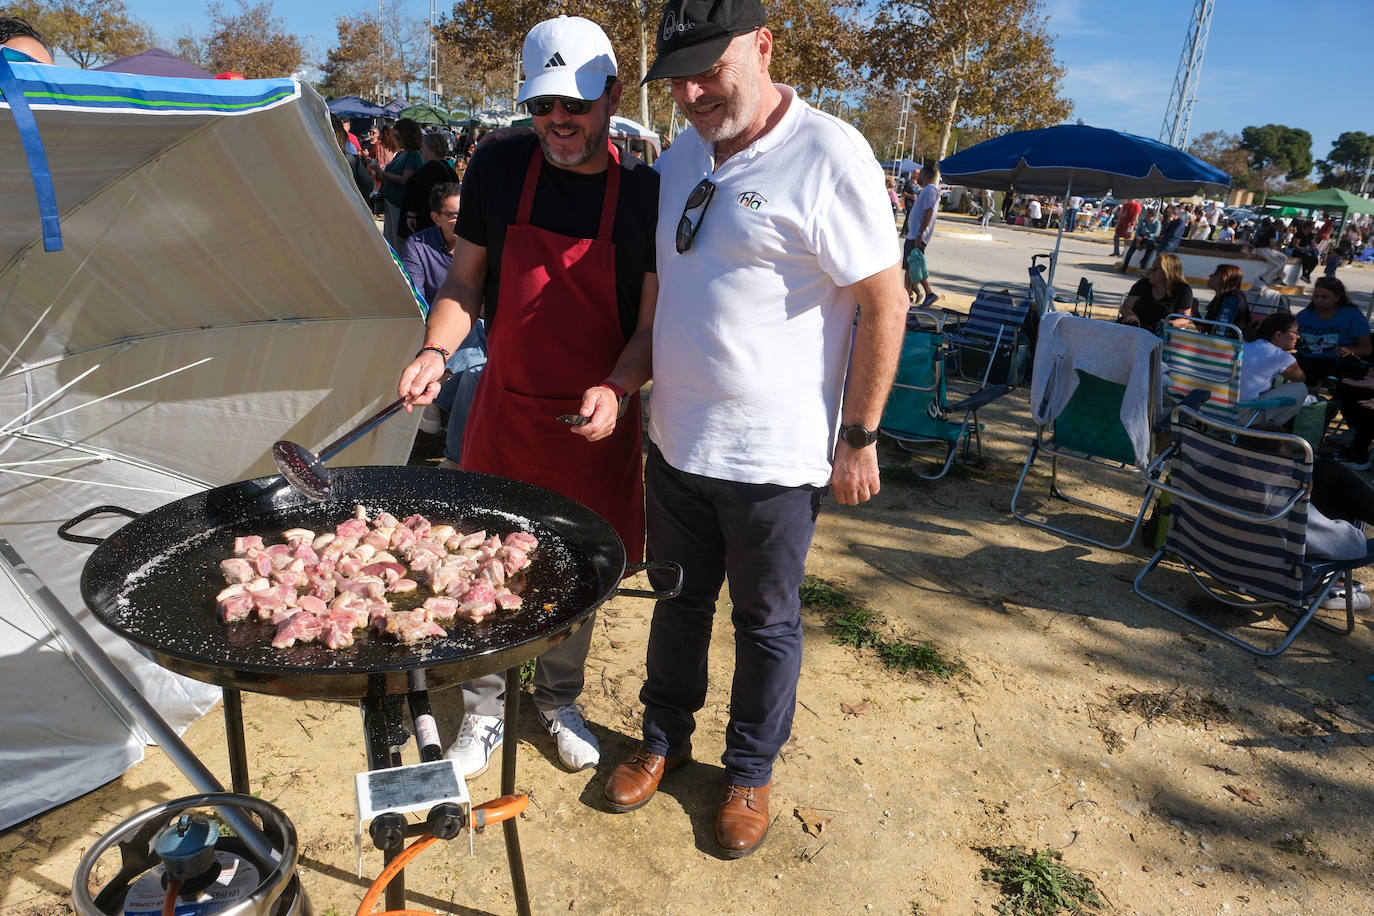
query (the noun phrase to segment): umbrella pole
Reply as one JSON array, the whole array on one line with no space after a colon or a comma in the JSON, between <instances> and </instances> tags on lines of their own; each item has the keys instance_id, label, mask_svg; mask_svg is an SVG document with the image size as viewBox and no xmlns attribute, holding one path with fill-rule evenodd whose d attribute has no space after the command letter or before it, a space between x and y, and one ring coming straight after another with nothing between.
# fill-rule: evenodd
<instances>
[{"instance_id":1,"label":"umbrella pole","mask_svg":"<svg viewBox=\"0 0 1374 916\"><path fill-rule=\"evenodd\" d=\"M1061 215L1054 250L1051 256L1047 285L1050 289L1050 299L1053 300L1053 286L1064 229L1064 221L1068 211L1067 204L1072 190L1072 173L1070 173L1066 190L1061 206Z\"/></svg>"}]
</instances>

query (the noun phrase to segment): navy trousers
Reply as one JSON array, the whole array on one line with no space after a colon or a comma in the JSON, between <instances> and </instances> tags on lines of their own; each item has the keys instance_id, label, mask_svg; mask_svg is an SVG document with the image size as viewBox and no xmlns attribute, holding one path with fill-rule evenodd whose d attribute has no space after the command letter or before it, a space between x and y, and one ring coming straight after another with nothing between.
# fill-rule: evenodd
<instances>
[{"instance_id":1,"label":"navy trousers","mask_svg":"<svg viewBox=\"0 0 1374 916\"><path fill-rule=\"evenodd\" d=\"M770 782L774 758L791 734L802 655L799 587L820 504L821 488L738 483L686 473L671 467L651 444L645 472L648 559L680 562L684 571L681 594L658 602L653 613L647 656L647 677L642 692L644 745L649 751L670 757L687 751L695 727L694 714L704 706L707 687L707 660L717 596L728 575L735 637L735 665L723 761L728 784L757 787ZM654 587L666 587L668 576L651 572Z\"/></svg>"}]
</instances>

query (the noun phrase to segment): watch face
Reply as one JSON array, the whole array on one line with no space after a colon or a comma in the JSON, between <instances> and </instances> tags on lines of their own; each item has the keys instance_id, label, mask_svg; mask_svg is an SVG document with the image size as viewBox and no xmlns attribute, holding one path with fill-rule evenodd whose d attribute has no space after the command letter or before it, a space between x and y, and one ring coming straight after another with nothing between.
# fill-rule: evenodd
<instances>
[{"instance_id":1,"label":"watch face","mask_svg":"<svg viewBox=\"0 0 1374 916\"><path fill-rule=\"evenodd\" d=\"M843 437L846 444L855 449L863 448L870 444L876 439L876 435L871 433L861 426L856 426L846 427L843 431Z\"/></svg>"}]
</instances>

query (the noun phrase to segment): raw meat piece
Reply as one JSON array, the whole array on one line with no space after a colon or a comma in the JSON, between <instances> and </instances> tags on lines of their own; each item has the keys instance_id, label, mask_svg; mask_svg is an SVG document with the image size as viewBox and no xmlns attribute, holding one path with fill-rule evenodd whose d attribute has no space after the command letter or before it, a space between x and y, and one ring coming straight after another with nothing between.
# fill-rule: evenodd
<instances>
[{"instance_id":1,"label":"raw meat piece","mask_svg":"<svg viewBox=\"0 0 1374 916\"><path fill-rule=\"evenodd\" d=\"M365 519L354 518L341 523L336 526L336 533L339 538L356 538L360 539L368 533L368 525Z\"/></svg>"},{"instance_id":2,"label":"raw meat piece","mask_svg":"<svg viewBox=\"0 0 1374 916\"><path fill-rule=\"evenodd\" d=\"M513 593L508 590L502 589L497 592L496 603L499 610L517 610L521 608L523 604L523 600L520 596Z\"/></svg>"},{"instance_id":3,"label":"raw meat piece","mask_svg":"<svg viewBox=\"0 0 1374 916\"><path fill-rule=\"evenodd\" d=\"M532 534L522 531L516 531L507 536L504 542L505 546L517 548L527 553L533 551L538 544L538 540Z\"/></svg>"},{"instance_id":4,"label":"raw meat piece","mask_svg":"<svg viewBox=\"0 0 1374 916\"><path fill-rule=\"evenodd\" d=\"M481 566L478 572L478 576L488 581L494 586L500 586L504 585L505 579L505 568L501 560L494 557Z\"/></svg>"},{"instance_id":5,"label":"raw meat piece","mask_svg":"<svg viewBox=\"0 0 1374 916\"><path fill-rule=\"evenodd\" d=\"M332 532L327 532L316 537L312 543L312 547L317 551L321 550L337 538L336 534Z\"/></svg>"},{"instance_id":6,"label":"raw meat piece","mask_svg":"<svg viewBox=\"0 0 1374 916\"><path fill-rule=\"evenodd\" d=\"M287 568L272 571L270 579L280 585L286 585L294 587L302 586L306 584L307 578L306 574L302 571Z\"/></svg>"},{"instance_id":7,"label":"raw meat piece","mask_svg":"<svg viewBox=\"0 0 1374 916\"><path fill-rule=\"evenodd\" d=\"M282 533L283 539L289 543L300 540L312 543L316 536L314 532L303 528L293 528ZM296 545L292 544L293 548Z\"/></svg>"},{"instance_id":8,"label":"raw meat piece","mask_svg":"<svg viewBox=\"0 0 1374 916\"><path fill-rule=\"evenodd\" d=\"M451 620L455 617L458 607L458 600L453 598L436 596L426 600L422 607L435 620Z\"/></svg>"},{"instance_id":9,"label":"raw meat piece","mask_svg":"<svg viewBox=\"0 0 1374 916\"><path fill-rule=\"evenodd\" d=\"M251 580L244 585L246 591L252 593L265 591L273 587L272 583L267 578L259 577Z\"/></svg>"},{"instance_id":10,"label":"raw meat piece","mask_svg":"<svg viewBox=\"0 0 1374 916\"><path fill-rule=\"evenodd\" d=\"M308 542L302 541L298 541L292 555L296 558L300 560L307 566L312 566L318 564L319 560L319 556L313 547Z\"/></svg>"},{"instance_id":11,"label":"raw meat piece","mask_svg":"<svg viewBox=\"0 0 1374 916\"><path fill-rule=\"evenodd\" d=\"M529 562L527 553L518 547L506 545L497 553L508 576L513 574L527 567Z\"/></svg>"},{"instance_id":12,"label":"raw meat piece","mask_svg":"<svg viewBox=\"0 0 1374 916\"><path fill-rule=\"evenodd\" d=\"M385 511L380 511L377 515L373 522L374 527L379 528L395 528L402 523L393 515Z\"/></svg>"},{"instance_id":13,"label":"raw meat piece","mask_svg":"<svg viewBox=\"0 0 1374 916\"><path fill-rule=\"evenodd\" d=\"M483 579L477 579L459 599L458 616L473 622L478 622L495 611L496 607L496 592L490 583Z\"/></svg>"},{"instance_id":14,"label":"raw meat piece","mask_svg":"<svg viewBox=\"0 0 1374 916\"><path fill-rule=\"evenodd\" d=\"M421 538L425 537L432 527L430 521L422 515L416 514L403 520L401 524L412 530L417 537Z\"/></svg>"},{"instance_id":15,"label":"raw meat piece","mask_svg":"<svg viewBox=\"0 0 1374 916\"><path fill-rule=\"evenodd\" d=\"M407 570L405 566L399 563L375 562L362 568L361 572L367 575L380 576L387 585L391 586L404 575Z\"/></svg>"},{"instance_id":16,"label":"raw meat piece","mask_svg":"<svg viewBox=\"0 0 1374 916\"><path fill-rule=\"evenodd\" d=\"M487 533L485 529L462 536L459 541L458 548L463 549L477 548L483 544L487 538Z\"/></svg>"},{"instance_id":17,"label":"raw meat piece","mask_svg":"<svg viewBox=\"0 0 1374 916\"><path fill-rule=\"evenodd\" d=\"M417 581L403 578L397 580L391 584L389 590L393 593L404 593L413 591L419 588Z\"/></svg>"},{"instance_id":18,"label":"raw meat piece","mask_svg":"<svg viewBox=\"0 0 1374 916\"><path fill-rule=\"evenodd\" d=\"M234 550L235 556L240 557L246 556L250 548L261 549L265 546L260 535L254 535L235 537Z\"/></svg>"},{"instance_id":19,"label":"raw meat piece","mask_svg":"<svg viewBox=\"0 0 1374 916\"><path fill-rule=\"evenodd\" d=\"M255 578L256 572L249 560L239 557L221 561L220 568L227 582L232 583L243 583Z\"/></svg>"},{"instance_id":20,"label":"raw meat piece","mask_svg":"<svg viewBox=\"0 0 1374 916\"><path fill-rule=\"evenodd\" d=\"M417 541L417 537L414 531L407 527L402 526L397 528L392 531L390 545L393 549L401 550Z\"/></svg>"},{"instance_id":21,"label":"raw meat piece","mask_svg":"<svg viewBox=\"0 0 1374 916\"><path fill-rule=\"evenodd\" d=\"M393 532L401 529L395 527L383 529L376 529L367 533L362 540L363 544L370 546L376 550L382 550L387 548L391 543Z\"/></svg>"},{"instance_id":22,"label":"raw meat piece","mask_svg":"<svg viewBox=\"0 0 1374 916\"><path fill-rule=\"evenodd\" d=\"M323 627L323 620L311 613L302 609L280 624L271 644L275 648L287 648L298 642L309 643L319 638Z\"/></svg>"},{"instance_id":23,"label":"raw meat piece","mask_svg":"<svg viewBox=\"0 0 1374 916\"><path fill-rule=\"evenodd\" d=\"M324 647L331 650L345 648L354 644L355 639L352 627L336 622L332 617L323 623L319 636L319 640Z\"/></svg>"},{"instance_id":24,"label":"raw meat piece","mask_svg":"<svg viewBox=\"0 0 1374 916\"><path fill-rule=\"evenodd\" d=\"M217 602L218 609L224 621L230 623L247 619L253 611L253 596L244 592L221 599Z\"/></svg>"},{"instance_id":25,"label":"raw meat piece","mask_svg":"<svg viewBox=\"0 0 1374 916\"><path fill-rule=\"evenodd\" d=\"M301 609L317 616L323 616L327 615L327 605L324 601L314 596L307 595L301 597L298 603Z\"/></svg>"},{"instance_id":26,"label":"raw meat piece","mask_svg":"<svg viewBox=\"0 0 1374 916\"><path fill-rule=\"evenodd\" d=\"M411 644L432 636L445 636L446 632L443 627L429 619L425 610L416 610L390 613L386 619L385 632L396 637L402 644Z\"/></svg>"}]
</instances>

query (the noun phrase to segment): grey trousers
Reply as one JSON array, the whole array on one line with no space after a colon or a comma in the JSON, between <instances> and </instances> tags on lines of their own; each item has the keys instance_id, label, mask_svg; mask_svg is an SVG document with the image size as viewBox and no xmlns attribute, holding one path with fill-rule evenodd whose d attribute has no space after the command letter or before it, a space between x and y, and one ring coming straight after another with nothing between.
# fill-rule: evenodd
<instances>
[{"instance_id":1,"label":"grey trousers","mask_svg":"<svg viewBox=\"0 0 1374 916\"><path fill-rule=\"evenodd\" d=\"M595 617L594 613L577 632L538 658L534 680L534 703L539 710L548 713L557 708L575 702L581 694L585 679L585 663L594 629ZM468 715L503 716L506 685L505 672L498 672L462 684L464 710Z\"/></svg>"}]
</instances>

